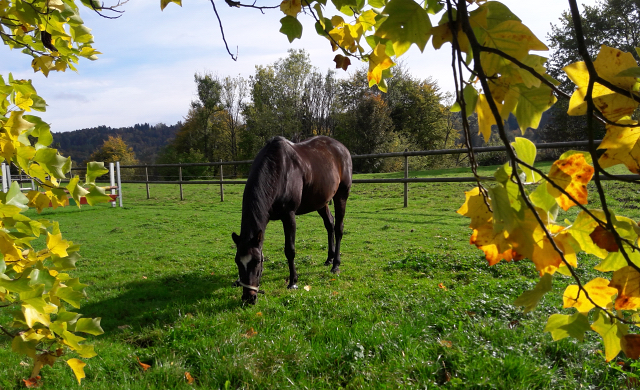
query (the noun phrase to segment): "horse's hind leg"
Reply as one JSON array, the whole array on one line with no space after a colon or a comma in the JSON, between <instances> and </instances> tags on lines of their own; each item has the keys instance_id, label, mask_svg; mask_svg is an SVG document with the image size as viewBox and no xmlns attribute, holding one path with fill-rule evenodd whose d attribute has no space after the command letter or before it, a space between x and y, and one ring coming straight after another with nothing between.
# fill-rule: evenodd
<instances>
[{"instance_id":1,"label":"horse's hind leg","mask_svg":"<svg viewBox=\"0 0 640 390\"><path fill-rule=\"evenodd\" d=\"M333 266L330 272L339 273L339 265L341 264L340 257L340 247L344 229L344 220L346 209L346 204L349 193L349 187L341 184L334 198L334 202L335 222L334 226L335 234L335 253L333 261Z\"/></svg>"},{"instance_id":2,"label":"horse's hind leg","mask_svg":"<svg viewBox=\"0 0 640 390\"><path fill-rule=\"evenodd\" d=\"M285 238L284 252L287 259L290 273L289 280L288 289L297 289L298 276L296 270L294 261L295 257L295 242L296 226L295 213L291 213L282 219Z\"/></svg>"},{"instance_id":3,"label":"horse's hind leg","mask_svg":"<svg viewBox=\"0 0 640 390\"><path fill-rule=\"evenodd\" d=\"M334 219L327 204L324 207L318 210L318 212L324 221L324 225L327 231L328 235L328 256L325 265L327 266L332 264L334 260L335 255L334 232Z\"/></svg>"}]
</instances>

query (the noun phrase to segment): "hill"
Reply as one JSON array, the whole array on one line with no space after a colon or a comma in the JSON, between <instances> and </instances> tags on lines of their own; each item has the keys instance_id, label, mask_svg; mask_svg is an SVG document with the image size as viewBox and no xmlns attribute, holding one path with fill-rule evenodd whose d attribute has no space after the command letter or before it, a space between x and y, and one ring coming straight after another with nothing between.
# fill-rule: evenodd
<instances>
[{"instance_id":1,"label":"hill","mask_svg":"<svg viewBox=\"0 0 640 390\"><path fill-rule=\"evenodd\" d=\"M161 148L167 145L169 141L173 139L183 123L179 122L177 124L168 126L164 124L151 125L147 123L135 125L131 127L114 128L103 126L66 132L53 133L54 143L64 156L71 156L76 166L86 161L93 152L100 147L109 136L120 136L134 151L140 163L154 163L157 155Z\"/></svg>"}]
</instances>

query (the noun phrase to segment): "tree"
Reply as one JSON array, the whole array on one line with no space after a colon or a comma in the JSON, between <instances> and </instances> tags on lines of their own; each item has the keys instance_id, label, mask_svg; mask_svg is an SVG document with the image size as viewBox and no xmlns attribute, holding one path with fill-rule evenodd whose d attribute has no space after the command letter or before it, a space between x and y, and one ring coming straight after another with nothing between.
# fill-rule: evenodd
<instances>
[{"instance_id":1,"label":"tree","mask_svg":"<svg viewBox=\"0 0 640 390\"><path fill-rule=\"evenodd\" d=\"M41 191L32 190L24 196L16 182L8 192L0 194L1 251L0 268L0 309L12 313L12 323L0 325L0 336L9 338L12 350L29 358L33 367L30 377L24 381L27 387L38 387L39 373L43 365L53 365L58 359L64 359L74 373L79 383L85 377L83 360L96 356L93 346L76 333L101 335L100 318L81 318L81 314L75 312L80 306L86 285L69 276L67 272L75 268L79 247L63 237L58 223L41 219L32 220L21 213L33 206L38 212L47 207L55 208L66 204L69 192L79 206L82 195L91 204L110 201L104 190L95 185L95 178L106 172L102 163L89 163L84 184L76 176L64 187L61 182L71 170L71 159L62 157L57 150L50 147L53 140L49 126L38 117L25 113L35 111L46 111L46 102L37 93L30 80L15 79L11 73L6 78L0 74L0 160L11 164L33 178ZM72 0L58 1L36 0L28 2L9 0L0 3L0 36L4 44L33 58L32 69L47 76L50 71L76 70L75 65L80 57L95 59L98 53L92 46L92 36L80 17L78 5ZM83 0L82 4L98 13L113 11L92 0ZM28 242L42 236L46 237L46 242L39 244Z\"/></svg>"},{"instance_id":2,"label":"tree","mask_svg":"<svg viewBox=\"0 0 640 390\"><path fill-rule=\"evenodd\" d=\"M106 163L111 163L120 162L121 165L138 165L139 163L132 148L125 143L120 136L109 136L100 148L94 151L85 163L89 163L91 161L100 161ZM124 168L121 173L122 177L126 179L134 179L136 175L135 168Z\"/></svg>"}]
</instances>

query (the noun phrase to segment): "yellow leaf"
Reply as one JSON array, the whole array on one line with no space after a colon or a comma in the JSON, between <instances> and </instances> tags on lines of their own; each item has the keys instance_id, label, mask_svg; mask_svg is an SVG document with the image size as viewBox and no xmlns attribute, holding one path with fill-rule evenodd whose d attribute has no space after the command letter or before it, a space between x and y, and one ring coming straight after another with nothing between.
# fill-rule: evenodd
<instances>
[{"instance_id":1,"label":"yellow leaf","mask_svg":"<svg viewBox=\"0 0 640 390\"><path fill-rule=\"evenodd\" d=\"M485 142L488 142L491 135L491 126L497 124L496 119L492 112L485 94L480 94L478 100L476 107L476 111L478 115L478 119L479 133L483 135ZM501 109L501 104L496 103L498 111L502 110Z\"/></svg>"},{"instance_id":2,"label":"yellow leaf","mask_svg":"<svg viewBox=\"0 0 640 390\"><path fill-rule=\"evenodd\" d=\"M470 244L475 245L485 253L485 256L490 266L496 264L502 260L508 261L522 259L521 255L514 251L510 242L507 238L507 233L503 231L495 232L492 223L487 223L474 230L470 239Z\"/></svg>"},{"instance_id":3,"label":"yellow leaf","mask_svg":"<svg viewBox=\"0 0 640 390\"><path fill-rule=\"evenodd\" d=\"M466 199L464 204L457 210L457 213L467 217L471 218L470 227L475 229L483 225L492 219L492 214L487 205L490 200L485 200L483 195L480 194L479 187L476 187L470 191L466 191L465 194Z\"/></svg>"},{"instance_id":4,"label":"yellow leaf","mask_svg":"<svg viewBox=\"0 0 640 390\"><path fill-rule=\"evenodd\" d=\"M37 309L32 306L27 304L22 304L22 312L25 318L25 321L31 329L36 323L40 323L48 327L51 322L49 315L40 313Z\"/></svg>"},{"instance_id":5,"label":"yellow leaf","mask_svg":"<svg viewBox=\"0 0 640 390\"><path fill-rule=\"evenodd\" d=\"M280 5L280 10L285 14L290 16L295 17L301 12L301 8L302 8L300 0L284 0Z\"/></svg>"},{"instance_id":6,"label":"yellow leaf","mask_svg":"<svg viewBox=\"0 0 640 390\"><path fill-rule=\"evenodd\" d=\"M62 239L62 233L56 234L47 233L46 245L52 253L60 257L67 257L68 255L67 251L66 251L69 246L69 242Z\"/></svg>"},{"instance_id":7,"label":"yellow leaf","mask_svg":"<svg viewBox=\"0 0 640 390\"><path fill-rule=\"evenodd\" d=\"M632 266L626 266L614 272L610 284L610 286L618 290L618 295L615 301L615 310L632 310L640 308L640 274Z\"/></svg>"},{"instance_id":8,"label":"yellow leaf","mask_svg":"<svg viewBox=\"0 0 640 390\"><path fill-rule=\"evenodd\" d=\"M616 288L609 287L609 280L602 278L595 278L583 286L592 301L596 303L599 307L608 308L612 305L612 298L617 292ZM565 290L564 295L563 293L564 308L574 307L580 312L585 314L595 307L593 303L587 298L584 291L580 291L578 285L570 285Z\"/></svg>"},{"instance_id":9,"label":"yellow leaf","mask_svg":"<svg viewBox=\"0 0 640 390\"><path fill-rule=\"evenodd\" d=\"M632 55L603 45L596 59L593 64L597 73L604 79L621 88L631 91L636 81L634 77L614 77L621 71L637 65ZM615 122L623 118L630 116L638 105L634 100L616 93L600 84L595 83L593 91L594 105L600 110L607 119ZM578 87L571 97L568 111L568 115L585 115L587 110L587 104L584 99L586 95L589 81L589 74L584 62L578 62L567 66L563 69L567 75Z\"/></svg>"},{"instance_id":10,"label":"yellow leaf","mask_svg":"<svg viewBox=\"0 0 640 390\"><path fill-rule=\"evenodd\" d=\"M640 174L640 143L638 142L640 137L640 127L625 127L606 125L606 134L598 148L599 149L607 149L598 160L601 166L605 168L620 164L624 164L632 173ZM636 121L623 120L619 123L627 125L637 125Z\"/></svg>"},{"instance_id":11,"label":"yellow leaf","mask_svg":"<svg viewBox=\"0 0 640 390\"><path fill-rule=\"evenodd\" d=\"M67 360L67 364L70 366L74 373L77 379L79 384L81 384L81 379L85 378L84 368L86 365L86 363L76 358L72 358L72 359Z\"/></svg>"},{"instance_id":12,"label":"yellow leaf","mask_svg":"<svg viewBox=\"0 0 640 390\"><path fill-rule=\"evenodd\" d=\"M533 236L535 241L531 255L527 255L534 263L541 275L545 273L553 273L564 264L560 255L555 249L544 233L541 227L537 225L533 232ZM577 266L577 257L572 245L573 239L566 228L558 225L551 224L546 227L553 236L555 242L558 247L563 253L565 260L572 266Z\"/></svg>"},{"instance_id":13,"label":"yellow leaf","mask_svg":"<svg viewBox=\"0 0 640 390\"><path fill-rule=\"evenodd\" d=\"M562 188L576 200L580 204L587 204L587 185L594 173L594 168L587 163L583 154L578 153L569 156L568 158L554 162L548 176L556 184ZM576 204L572 200L549 183L547 183L547 191L554 197L561 208L565 211Z\"/></svg>"},{"instance_id":14,"label":"yellow leaf","mask_svg":"<svg viewBox=\"0 0 640 390\"><path fill-rule=\"evenodd\" d=\"M27 121L23 118L24 111L12 111L11 115L4 125L3 127L7 132L12 140L17 141L19 136L25 131L30 129L36 126L32 123Z\"/></svg>"},{"instance_id":15,"label":"yellow leaf","mask_svg":"<svg viewBox=\"0 0 640 390\"><path fill-rule=\"evenodd\" d=\"M395 65L395 64L391 59L385 52L386 46L382 44L378 44L374 50L369 57L369 69L367 74L367 78L369 82L370 87L374 85L379 84L382 80L382 72L387 69Z\"/></svg>"},{"instance_id":16,"label":"yellow leaf","mask_svg":"<svg viewBox=\"0 0 640 390\"><path fill-rule=\"evenodd\" d=\"M15 95L15 105L19 108L26 111L31 111L30 107L33 105L33 100L28 96L30 95L23 95L21 92L17 91Z\"/></svg>"}]
</instances>

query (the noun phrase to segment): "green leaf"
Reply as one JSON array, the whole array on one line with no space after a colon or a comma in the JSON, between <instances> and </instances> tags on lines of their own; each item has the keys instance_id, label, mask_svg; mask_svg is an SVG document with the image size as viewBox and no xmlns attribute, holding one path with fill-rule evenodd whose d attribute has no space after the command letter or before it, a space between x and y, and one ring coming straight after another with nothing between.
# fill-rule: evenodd
<instances>
[{"instance_id":1,"label":"green leaf","mask_svg":"<svg viewBox=\"0 0 640 390\"><path fill-rule=\"evenodd\" d=\"M549 109L557 100L549 87L545 85L541 85L539 88L533 88L521 89L516 109L514 113L523 135L527 128L537 129L539 125L543 112Z\"/></svg>"},{"instance_id":2,"label":"green leaf","mask_svg":"<svg viewBox=\"0 0 640 390\"><path fill-rule=\"evenodd\" d=\"M30 283L30 279L23 274L21 278L13 280L7 280L0 278L0 286L11 292L19 293L23 293L33 291L34 287Z\"/></svg>"},{"instance_id":3,"label":"green leaf","mask_svg":"<svg viewBox=\"0 0 640 390\"><path fill-rule=\"evenodd\" d=\"M616 252L609 252L602 262L595 266L594 269L603 272L612 272L629 265L623 255L621 251ZM631 248L625 245L626 252L632 262L640 267L640 251L632 251Z\"/></svg>"},{"instance_id":4,"label":"green leaf","mask_svg":"<svg viewBox=\"0 0 640 390\"><path fill-rule=\"evenodd\" d=\"M422 53L431 35L431 23L427 11L421 6L413 0L390 0L384 9L383 13L389 16L380 26L374 34L392 41L395 54L399 57L408 50L411 45L415 43Z\"/></svg>"},{"instance_id":5,"label":"green leaf","mask_svg":"<svg viewBox=\"0 0 640 390\"><path fill-rule=\"evenodd\" d=\"M111 201L111 198L106 194L104 189L94 185L90 187L89 192L85 196L88 204L92 206L99 203L106 203Z\"/></svg>"},{"instance_id":6,"label":"green leaf","mask_svg":"<svg viewBox=\"0 0 640 390\"><path fill-rule=\"evenodd\" d=\"M529 290L524 292L515 300L514 305L524 307L524 313L527 313L535 309L539 302L542 298L547 292L551 291L552 287L552 280L553 276L549 273L545 273L540 279L533 290Z\"/></svg>"},{"instance_id":7,"label":"green leaf","mask_svg":"<svg viewBox=\"0 0 640 390\"><path fill-rule=\"evenodd\" d=\"M65 178L65 174L68 173L70 158L64 158L63 156L59 155L56 149L43 148L38 150L35 155L33 160L39 163L45 171L57 179L61 179Z\"/></svg>"},{"instance_id":8,"label":"green leaf","mask_svg":"<svg viewBox=\"0 0 640 390\"><path fill-rule=\"evenodd\" d=\"M368 0L367 2L371 7L380 9L381 8L382 8L386 5L386 1L384 0Z\"/></svg>"},{"instance_id":9,"label":"green leaf","mask_svg":"<svg viewBox=\"0 0 640 390\"><path fill-rule=\"evenodd\" d=\"M624 70L615 75L615 77L631 77L640 78L640 67L635 66L637 67L632 67Z\"/></svg>"},{"instance_id":10,"label":"green leaf","mask_svg":"<svg viewBox=\"0 0 640 390\"><path fill-rule=\"evenodd\" d=\"M75 308L80 308L80 302L84 295L80 292L76 291L70 287L64 287L57 290L56 295L68 303Z\"/></svg>"},{"instance_id":11,"label":"green leaf","mask_svg":"<svg viewBox=\"0 0 640 390\"><path fill-rule=\"evenodd\" d=\"M105 168L103 162L90 162L87 164L87 168L85 180L86 184L95 184L95 179L100 176L105 175L103 174L109 173L109 170Z\"/></svg>"},{"instance_id":12,"label":"green leaf","mask_svg":"<svg viewBox=\"0 0 640 390\"><path fill-rule=\"evenodd\" d=\"M488 190L491 200L491 206L493 211L494 223L494 231L506 230L510 231L515 224L516 220L516 216L511 206L507 190L501 185L496 185Z\"/></svg>"},{"instance_id":13,"label":"green leaf","mask_svg":"<svg viewBox=\"0 0 640 390\"><path fill-rule=\"evenodd\" d=\"M104 332L100 325L101 318L100 317L96 318L82 318L76 321L75 332L81 332L90 334L95 336L103 334Z\"/></svg>"},{"instance_id":14,"label":"green leaf","mask_svg":"<svg viewBox=\"0 0 640 390\"><path fill-rule=\"evenodd\" d=\"M23 211L30 209L27 205L29 203L29 199L23 194L18 183L19 182L12 182L9 190L7 193L5 202L7 205L11 205L17 207Z\"/></svg>"},{"instance_id":15,"label":"green leaf","mask_svg":"<svg viewBox=\"0 0 640 390\"><path fill-rule=\"evenodd\" d=\"M303 28L302 24L294 17L290 16L286 16L280 20L281 24L280 32L287 36L290 43L297 38L301 38L302 34Z\"/></svg>"},{"instance_id":16,"label":"green leaf","mask_svg":"<svg viewBox=\"0 0 640 390\"><path fill-rule=\"evenodd\" d=\"M535 206L540 208L549 213L557 207L557 203L555 198L549 193L547 189L546 180L543 180L531 194L530 199Z\"/></svg>"},{"instance_id":17,"label":"green leaf","mask_svg":"<svg viewBox=\"0 0 640 390\"><path fill-rule=\"evenodd\" d=\"M525 138L520 137L516 137L516 141L511 143L519 159L531 166L533 166L535 161L537 150L534 144L529 140ZM530 183L535 183L540 179L536 173L530 169L526 167L521 165L520 167L526 175L526 181Z\"/></svg>"},{"instance_id":18,"label":"green leaf","mask_svg":"<svg viewBox=\"0 0 640 390\"><path fill-rule=\"evenodd\" d=\"M587 317L579 312L572 315L555 314L550 316L543 332L550 332L554 341L556 341L568 337L572 337L578 339L579 341L583 341L585 332L591 329Z\"/></svg>"},{"instance_id":19,"label":"green leaf","mask_svg":"<svg viewBox=\"0 0 640 390\"><path fill-rule=\"evenodd\" d=\"M610 319L602 310L597 309L595 315L595 320L590 327L602 337L605 348L605 355L606 361L610 361L618 355L621 349L621 342L623 338L628 332L628 326L614 319Z\"/></svg>"}]
</instances>

